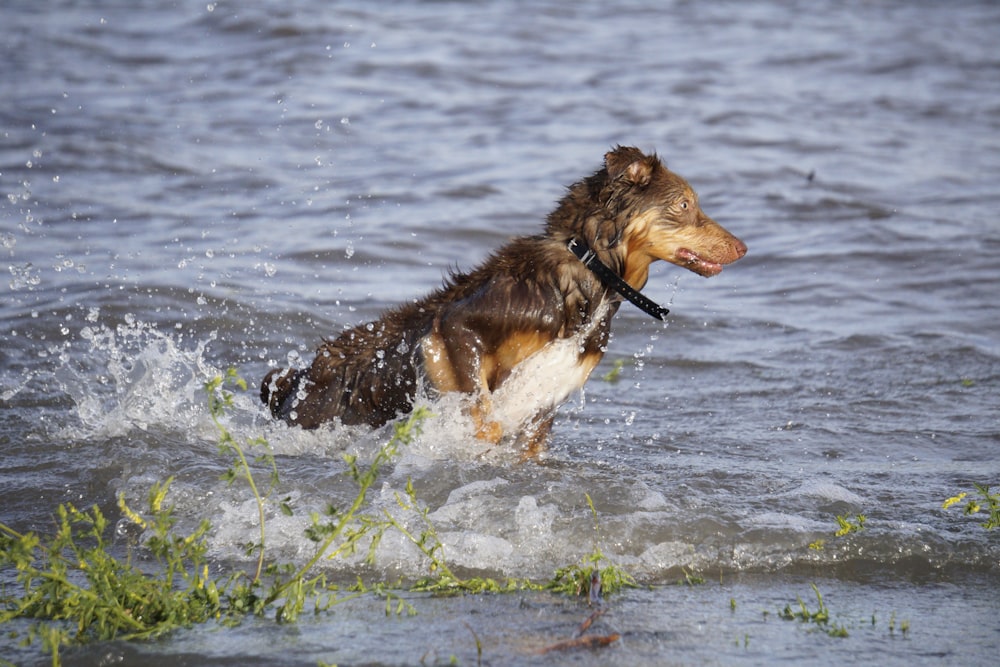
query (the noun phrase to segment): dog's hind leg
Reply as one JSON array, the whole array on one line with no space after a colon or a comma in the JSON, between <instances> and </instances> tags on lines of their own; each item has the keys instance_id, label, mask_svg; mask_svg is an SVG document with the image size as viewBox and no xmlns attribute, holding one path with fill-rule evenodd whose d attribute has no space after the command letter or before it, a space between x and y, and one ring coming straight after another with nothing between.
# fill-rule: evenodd
<instances>
[{"instance_id":1,"label":"dog's hind leg","mask_svg":"<svg viewBox=\"0 0 1000 667\"><path fill-rule=\"evenodd\" d=\"M421 340L420 345L427 377L437 392L461 392L473 396L473 404L469 412L476 428L476 438L492 443L498 443L503 435L502 425L493 419L488 376L493 366L492 359L482 353L482 344L478 336L468 329L447 320L437 323L435 329Z\"/></svg>"},{"instance_id":2,"label":"dog's hind leg","mask_svg":"<svg viewBox=\"0 0 1000 667\"><path fill-rule=\"evenodd\" d=\"M267 405L273 416L280 418L287 418L284 407L288 396L297 389L299 376L302 372L289 368L271 370L262 381L260 389L260 397L262 402Z\"/></svg>"},{"instance_id":3,"label":"dog's hind leg","mask_svg":"<svg viewBox=\"0 0 1000 667\"><path fill-rule=\"evenodd\" d=\"M269 371L261 382L260 389L260 399L271 411L276 417L276 407L280 405L288 390L288 386L292 380L289 375L294 373L294 369L282 368L277 368Z\"/></svg>"}]
</instances>

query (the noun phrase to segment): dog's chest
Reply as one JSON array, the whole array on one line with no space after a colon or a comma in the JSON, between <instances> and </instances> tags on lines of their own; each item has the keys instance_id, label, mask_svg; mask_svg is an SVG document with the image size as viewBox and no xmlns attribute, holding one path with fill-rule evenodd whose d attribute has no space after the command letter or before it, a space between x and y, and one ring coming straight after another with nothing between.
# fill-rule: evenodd
<instances>
[{"instance_id":1,"label":"dog's chest","mask_svg":"<svg viewBox=\"0 0 1000 667\"><path fill-rule=\"evenodd\" d=\"M571 395L583 387L595 367L603 356L603 352L597 350L587 351L585 343L602 320L603 312L593 319L595 324L585 328L572 337L553 340L515 366L511 373L502 384L493 391L492 396L494 418L508 429L516 428L537 416L546 414L561 404Z\"/></svg>"}]
</instances>

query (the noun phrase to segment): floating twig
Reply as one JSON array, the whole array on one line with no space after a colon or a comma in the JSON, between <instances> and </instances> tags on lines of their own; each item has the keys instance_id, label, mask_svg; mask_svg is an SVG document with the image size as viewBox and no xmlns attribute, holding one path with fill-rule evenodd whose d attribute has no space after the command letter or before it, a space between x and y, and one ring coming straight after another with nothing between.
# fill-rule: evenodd
<instances>
[{"instance_id":1,"label":"floating twig","mask_svg":"<svg viewBox=\"0 0 1000 667\"><path fill-rule=\"evenodd\" d=\"M550 652L580 648L596 648L606 646L612 644L620 639L620 634L615 633L602 636L594 635L583 636L573 639L558 642L538 650L537 654L545 654Z\"/></svg>"},{"instance_id":2,"label":"floating twig","mask_svg":"<svg viewBox=\"0 0 1000 667\"><path fill-rule=\"evenodd\" d=\"M596 619L605 613L605 609L599 608L589 615L580 625L575 636L578 637L582 636L591 626Z\"/></svg>"}]
</instances>

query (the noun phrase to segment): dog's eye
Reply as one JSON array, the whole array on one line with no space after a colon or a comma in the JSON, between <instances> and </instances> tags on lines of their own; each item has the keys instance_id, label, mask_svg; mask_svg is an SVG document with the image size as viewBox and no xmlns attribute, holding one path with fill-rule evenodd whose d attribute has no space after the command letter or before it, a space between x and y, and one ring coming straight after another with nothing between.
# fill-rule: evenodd
<instances>
[{"instance_id":1,"label":"dog's eye","mask_svg":"<svg viewBox=\"0 0 1000 667\"><path fill-rule=\"evenodd\" d=\"M680 205L681 210L687 210L689 206L688 202L685 200L683 200Z\"/></svg>"}]
</instances>

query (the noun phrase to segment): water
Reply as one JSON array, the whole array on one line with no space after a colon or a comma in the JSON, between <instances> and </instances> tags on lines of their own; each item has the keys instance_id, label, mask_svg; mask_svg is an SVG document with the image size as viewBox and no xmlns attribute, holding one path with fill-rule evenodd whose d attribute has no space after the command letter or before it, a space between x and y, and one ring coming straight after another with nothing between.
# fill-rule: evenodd
<instances>
[{"instance_id":1,"label":"water","mask_svg":"<svg viewBox=\"0 0 1000 667\"><path fill-rule=\"evenodd\" d=\"M451 267L470 268L511 235L535 232L566 185L595 170L608 147L621 142L656 151L699 190L705 211L749 244L748 256L709 281L666 265L655 266L646 293L673 311L665 326L623 306L607 357L583 393L562 408L547 458L524 466L482 451L447 404L384 474L372 508L392 507L409 477L429 509L451 563L465 573L543 578L599 547L648 587L613 598L597 632L623 634L618 645L595 652L534 654L571 633L589 611L578 601L538 594L437 600L408 594L418 616L385 618L383 600L364 599L288 627L253 619L237 629L196 627L151 644L104 644L72 651L72 664L400 664L475 663L477 635L487 664L555 664L569 659L595 664L991 664L1000 644L1000 543L978 521L940 503L973 483L1000 485L1000 312L995 291L1000 269L1000 56L1000 7L992 3L675 3L396 3L390 11L361 3L305 3L248 9L222 2L128 3L115 6L8 4L3 11L0 125L0 244L7 272L0 310L0 520L21 530L48 530L57 503L97 504L115 518L117 492L139 503L152 483L175 475L171 499L186 522L213 521L212 559L232 567L257 529L248 491L226 487L201 384L232 365L254 385L270 366L309 359L319 339L434 288ZM225 421L239 438L268 437L294 517L270 509L268 545L276 559L304 561L310 544L302 535L308 511L351 495L341 453L369 455L388 434L357 431L302 433L270 422L252 394L241 395ZM812 582L850 636L840 640L776 617L785 604L813 603ZM372 578L420 577L427 565L399 539L387 537ZM45 662L36 649L20 649L4 632L0 652L20 665ZM835 515L867 515L865 531L835 539ZM359 564L328 564L331 576L354 580ZM672 587L687 571L705 576L705 586ZM624 359L618 383L599 379ZM599 511L597 538L585 494Z\"/></svg>"}]
</instances>

